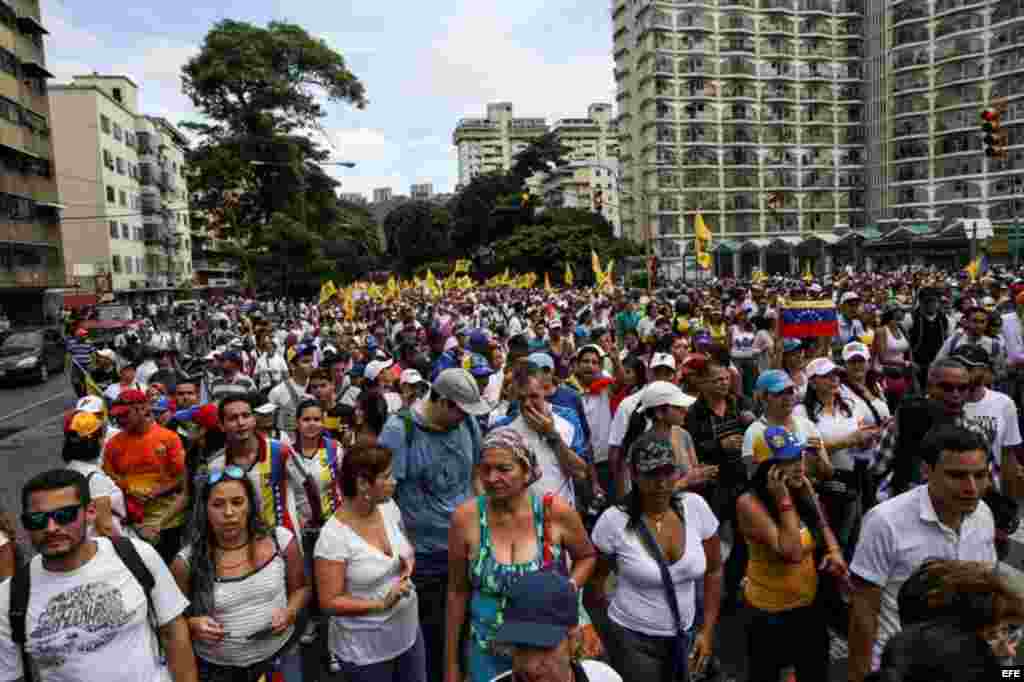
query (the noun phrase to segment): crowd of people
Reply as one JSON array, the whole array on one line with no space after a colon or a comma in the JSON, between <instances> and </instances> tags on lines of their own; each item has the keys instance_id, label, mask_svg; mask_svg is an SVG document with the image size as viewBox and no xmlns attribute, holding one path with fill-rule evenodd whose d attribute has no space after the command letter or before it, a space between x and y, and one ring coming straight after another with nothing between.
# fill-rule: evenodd
<instances>
[{"instance_id":1,"label":"crowd of people","mask_svg":"<svg viewBox=\"0 0 1024 682\"><path fill-rule=\"evenodd\" d=\"M717 281L672 291L472 289L438 295L412 290L355 304L237 300L193 313L205 329L202 354L161 316L138 338L102 347L72 322L70 350L83 396L65 419L64 468L44 472L24 484L20 519L37 556L23 564L9 517L0 524L0 680L244 681L309 679L304 651L349 682L576 682L726 680L738 659L750 682L833 680L832 639L848 640L848 682L980 680L1016 655L1024 604L1000 565L1016 526L1024 474L1019 406L1024 382L1024 281L998 274L974 282L944 273L839 274L822 280ZM797 338L785 332L794 301L834 302L835 327ZM719 624L724 617L743 617L743 650L720 651Z\"/></svg>"}]
</instances>

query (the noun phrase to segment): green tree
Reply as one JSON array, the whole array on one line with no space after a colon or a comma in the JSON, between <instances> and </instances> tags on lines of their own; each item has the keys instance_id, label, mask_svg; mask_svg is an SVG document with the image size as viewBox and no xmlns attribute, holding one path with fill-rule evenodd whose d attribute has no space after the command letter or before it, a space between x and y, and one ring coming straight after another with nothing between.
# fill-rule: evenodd
<instances>
[{"instance_id":1,"label":"green tree","mask_svg":"<svg viewBox=\"0 0 1024 682\"><path fill-rule=\"evenodd\" d=\"M570 148L562 144L555 132L548 132L533 141L525 148L515 156L515 160L512 167L511 174L518 182L520 186L525 186L526 181L536 173L549 173L558 167L566 165L566 156L571 152Z\"/></svg>"},{"instance_id":2,"label":"green tree","mask_svg":"<svg viewBox=\"0 0 1024 682\"><path fill-rule=\"evenodd\" d=\"M411 201L400 206L389 213L384 222L384 231L389 240L388 252L397 259L403 272L411 272L418 266L433 260L445 260L451 257L451 221L448 209L425 201Z\"/></svg>"},{"instance_id":3,"label":"green tree","mask_svg":"<svg viewBox=\"0 0 1024 682\"><path fill-rule=\"evenodd\" d=\"M180 124L195 136L197 143L189 155L190 186L198 192L194 207L209 214L209 226L237 239L247 254L248 263L279 274L283 289L288 290L290 278L305 286L328 262L324 247L352 239L361 232L353 227L335 194L337 183L315 165L330 156L304 132L318 127L325 114L322 101L345 102L362 109L366 103L364 86L347 67L343 56L293 23L271 22L266 28L227 19L212 26L197 54L182 67L183 90L206 120ZM362 252L379 255L379 242L374 241ZM296 240L291 245L279 242L286 237Z\"/></svg>"},{"instance_id":4,"label":"green tree","mask_svg":"<svg viewBox=\"0 0 1024 682\"><path fill-rule=\"evenodd\" d=\"M591 251L597 252L604 264L612 257L621 265L625 257L643 255L643 247L627 239L616 239L607 234L603 227L590 224L541 224L520 227L512 235L493 244L496 256L496 271L507 267L520 272L533 271L538 273L549 272L552 277L552 283L560 282L566 261L573 265L577 283L591 279Z\"/></svg>"}]
</instances>

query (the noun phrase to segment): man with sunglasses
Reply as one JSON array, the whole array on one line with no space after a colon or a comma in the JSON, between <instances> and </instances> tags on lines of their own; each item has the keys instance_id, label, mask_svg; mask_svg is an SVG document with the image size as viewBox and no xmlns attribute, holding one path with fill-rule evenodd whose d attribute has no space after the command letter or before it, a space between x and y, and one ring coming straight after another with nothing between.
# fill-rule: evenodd
<instances>
[{"instance_id":1,"label":"man with sunglasses","mask_svg":"<svg viewBox=\"0 0 1024 682\"><path fill-rule=\"evenodd\" d=\"M144 542L128 539L154 583L148 595L108 537L88 539L87 530L96 513L85 476L69 469L47 471L31 479L22 489L22 523L37 554L28 566L30 586L25 619L25 658L12 638L12 579L0 584L0 680L30 679L24 668L26 658L38 671L39 680L124 682L196 682L197 672L184 612L189 603L156 551ZM151 617L161 642L158 646L150 621Z\"/></svg>"}]
</instances>

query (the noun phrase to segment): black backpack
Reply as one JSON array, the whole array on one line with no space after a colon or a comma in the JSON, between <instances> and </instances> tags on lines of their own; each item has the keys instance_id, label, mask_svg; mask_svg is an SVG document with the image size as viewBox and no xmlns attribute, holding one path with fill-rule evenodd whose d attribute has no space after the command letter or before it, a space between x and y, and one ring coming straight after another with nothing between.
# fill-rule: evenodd
<instances>
[{"instance_id":1,"label":"black backpack","mask_svg":"<svg viewBox=\"0 0 1024 682\"><path fill-rule=\"evenodd\" d=\"M27 611L31 588L31 577L30 562L23 562L17 566L10 585L10 604L9 617L13 642L20 648L23 665L23 679L27 682L31 682L35 677L25 646L27 639L26 627ZM155 579L129 538L122 536L111 542L119 558L143 589L147 600L149 619L157 639L157 645L161 656L163 655L151 593L155 586Z\"/></svg>"}]
</instances>

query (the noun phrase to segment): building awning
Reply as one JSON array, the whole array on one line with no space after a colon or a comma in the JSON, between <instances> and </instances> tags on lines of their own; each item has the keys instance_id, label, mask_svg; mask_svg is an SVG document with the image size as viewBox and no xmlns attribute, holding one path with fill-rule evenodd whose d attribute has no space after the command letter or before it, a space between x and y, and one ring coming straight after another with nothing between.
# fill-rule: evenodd
<instances>
[{"instance_id":1,"label":"building awning","mask_svg":"<svg viewBox=\"0 0 1024 682\"><path fill-rule=\"evenodd\" d=\"M17 17L17 21L20 27L29 32L32 32L44 34L49 34L49 31L38 21L33 17L25 15Z\"/></svg>"},{"instance_id":2,"label":"building awning","mask_svg":"<svg viewBox=\"0 0 1024 682\"><path fill-rule=\"evenodd\" d=\"M770 241L766 239L756 238L746 240L742 245L741 248L751 247L757 250L761 250L769 246Z\"/></svg>"},{"instance_id":3,"label":"building awning","mask_svg":"<svg viewBox=\"0 0 1024 682\"><path fill-rule=\"evenodd\" d=\"M22 68L26 71L31 72L39 76L50 79L56 77L41 64L35 61L26 61L22 63Z\"/></svg>"},{"instance_id":4,"label":"building awning","mask_svg":"<svg viewBox=\"0 0 1024 682\"><path fill-rule=\"evenodd\" d=\"M803 242L805 243L816 240L823 242L828 245L832 245L836 244L840 241L839 237L832 233L809 233L804 238Z\"/></svg>"},{"instance_id":5,"label":"building awning","mask_svg":"<svg viewBox=\"0 0 1024 682\"><path fill-rule=\"evenodd\" d=\"M99 301L98 294L69 294L65 293L63 299L64 308L72 310L97 305Z\"/></svg>"},{"instance_id":6,"label":"building awning","mask_svg":"<svg viewBox=\"0 0 1024 682\"><path fill-rule=\"evenodd\" d=\"M882 235L881 231L875 227L870 226L857 232L866 239L879 239Z\"/></svg>"},{"instance_id":7,"label":"building awning","mask_svg":"<svg viewBox=\"0 0 1024 682\"><path fill-rule=\"evenodd\" d=\"M730 253L734 253L740 250L740 244L730 240L723 240L714 245L711 251L724 251Z\"/></svg>"},{"instance_id":8,"label":"building awning","mask_svg":"<svg viewBox=\"0 0 1024 682\"><path fill-rule=\"evenodd\" d=\"M781 243L790 246L796 246L800 244L802 240L800 237L788 235L780 236L773 238L770 243L773 244Z\"/></svg>"},{"instance_id":9,"label":"building awning","mask_svg":"<svg viewBox=\"0 0 1024 682\"><path fill-rule=\"evenodd\" d=\"M53 202L37 202L37 206L49 208L52 208L56 210L65 210L66 206L62 204Z\"/></svg>"}]
</instances>

